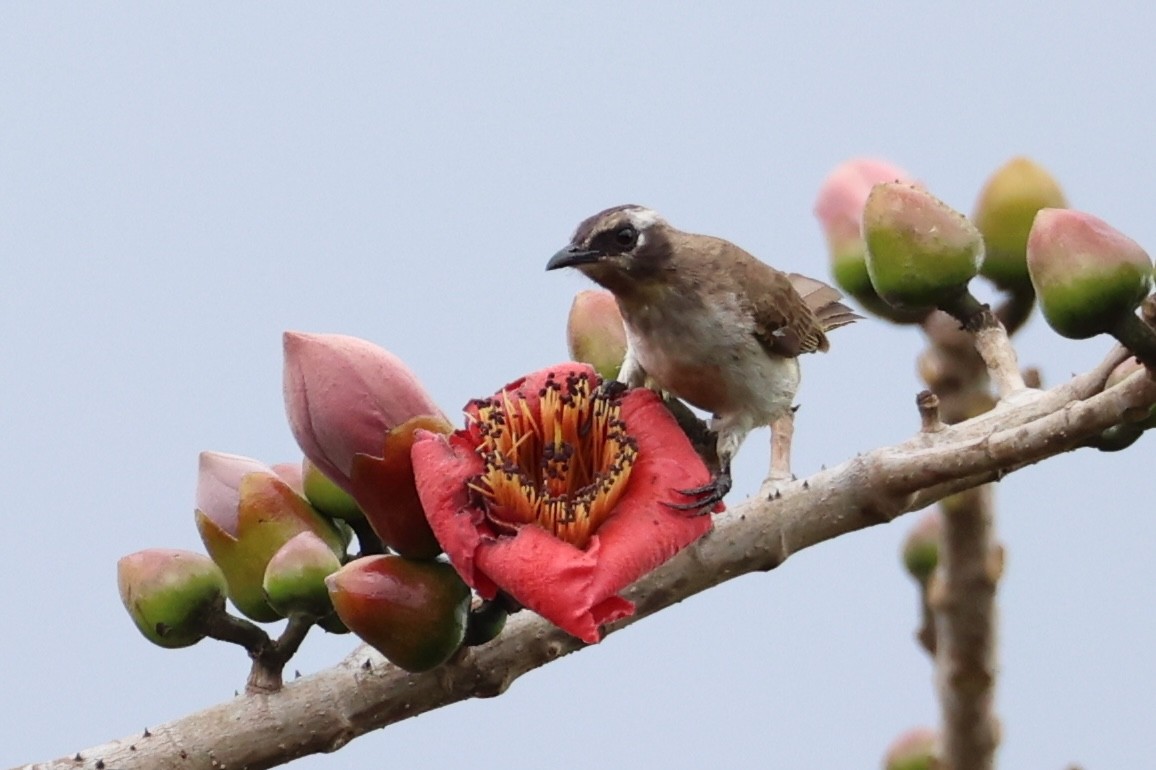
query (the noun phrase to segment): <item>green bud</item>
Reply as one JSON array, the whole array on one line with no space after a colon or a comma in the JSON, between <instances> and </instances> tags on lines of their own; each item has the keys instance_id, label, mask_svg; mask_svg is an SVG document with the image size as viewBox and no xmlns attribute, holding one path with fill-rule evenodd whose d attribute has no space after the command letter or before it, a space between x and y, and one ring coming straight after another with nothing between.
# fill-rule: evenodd
<instances>
[{"instance_id":1,"label":"green bud","mask_svg":"<svg viewBox=\"0 0 1156 770\"><path fill-rule=\"evenodd\" d=\"M204 622L214 613L224 613L226 586L224 575L214 562L204 555L176 549L147 549L122 557L117 564L118 586L122 602L140 632L151 642L164 648L178 648L192 645L204 638Z\"/></svg>"},{"instance_id":2,"label":"green bud","mask_svg":"<svg viewBox=\"0 0 1156 770\"><path fill-rule=\"evenodd\" d=\"M937 566L940 543L942 535L942 521L938 512L933 510L923 516L911 530L903 543L902 556L904 564L909 573L921 584L925 584Z\"/></svg>"},{"instance_id":3,"label":"green bud","mask_svg":"<svg viewBox=\"0 0 1156 770\"><path fill-rule=\"evenodd\" d=\"M976 275L983 260L983 238L966 217L920 188L905 183L884 183L874 187L867 200L863 216L863 229L868 251L867 266L872 283L882 299L895 306L909 308L938 306L955 299L965 292L970 281Z\"/></svg>"},{"instance_id":4,"label":"green bud","mask_svg":"<svg viewBox=\"0 0 1156 770\"><path fill-rule=\"evenodd\" d=\"M285 616L300 615L315 619L324 617L333 611L325 581L328 576L340 569L341 564L331 548L312 532L306 531L295 536L285 543L269 561L264 574L263 586L269 605Z\"/></svg>"},{"instance_id":5,"label":"green bud","mask_svg":"<svg viewBox=\"0 0 1156 770\"><path fill-rule=\"evenodd\" d=\"M937 733L929 727L911 729L900 735L892 744L885 757L884 764L885 770L934 770L939 767L937 755L939 751Z\"/></svg>"},{"instance_id":6,"label":"green bud","mask_svg":"<svg viewBox=\"0 0 1156 770\"><path fill-rule=\"evenodd\" d=\"M1043 209L1037 214L1028 240L1027 253L1028 268L1045 318L1055 331L1068 338L1081 339L1112 332L1134 315L1136 309L1151 289L1153 263L1146 252L1134 241L1098 218L1082 212L1065 209Z\"/></svg>"},{"instance_id":7,"label":"green bud","mask_svg":"<svg viewBox=\"0 0 1156 770\"><path fill-rule=\"evenodd\" d=\"M322 471L307 458L302 461L302 479L304 495L317 510L335 519L349 521L361 519L365 516L352 496L339 487L322 472Z\"/></svg>"},{"instance_id":8,"label":"green bud","mask_svg":"<svg viewBox=\"0 0 1156 770\"><path fill-rule=\"evenodd\" d=\"M1026 259L1028 237L1036 214L1042 208L1064 208L1067 204L1063 193L1056 181L1046 169L1028 158L1018 157L1006 163L989 178L979 196L973 218L985 241L986 255L980 272L999 287L1009 290L1025 289L1031 286Z\"/></svg>"},{"instance_id":9,"label":"green bud","mask_svg":"<svg viewBox=\"0 0 1156 770\"><path fill-rule=\"evenodd\" d=\"M872 188L881 182L912 182L905 171L886 161L868 158L854 158L836 167L823 182L815 203L814 212L824 232L831 261L831 270L835 283L869 312L896 323L911 323L920 321L927 313L926 309L906 310L895 308L880 299L871 283L866 264L866 247L862 234L862 216L866 200Z\"/></svg>"}]
</instances>

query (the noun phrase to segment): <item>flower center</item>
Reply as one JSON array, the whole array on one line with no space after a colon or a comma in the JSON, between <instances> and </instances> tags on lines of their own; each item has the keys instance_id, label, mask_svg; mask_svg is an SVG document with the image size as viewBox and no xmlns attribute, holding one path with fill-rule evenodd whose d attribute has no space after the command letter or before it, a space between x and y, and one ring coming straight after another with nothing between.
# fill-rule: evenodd
<instances>
[{"instance_id":1,"label":"flower center","mask_svg":"<svg viewBox=\"0 0 1156 770\"><path fill-rule=\"evenodd\" d=\"M612 513L625 488L638 453L636 441L628 435L617 403L608 395L594 388L587 373L571 373L562 383L551 373L540 392L536 409L518 392L504 391L489 400L476 402L476 426L482 438L477 449L486 466L469 486L483 498L490 521L501 531L514 532L520 525L535 524L579 548L584 548L593 534Z\"/></svg>"}]
</instances>

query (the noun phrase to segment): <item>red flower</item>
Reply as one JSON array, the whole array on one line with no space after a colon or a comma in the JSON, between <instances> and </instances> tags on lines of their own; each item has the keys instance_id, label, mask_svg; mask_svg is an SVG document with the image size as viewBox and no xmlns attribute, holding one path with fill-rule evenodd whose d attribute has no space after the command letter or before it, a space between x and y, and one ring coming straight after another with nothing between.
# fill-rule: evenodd
<instances>
[{"instance_id":1,"label":"red flower","mask_svg":"<svg viewBox=\"0 0 1156 770\"><path fill-rule=\"evenodd\" d=\"M712 528L710 516L689 516L664 504L687 500L677 490L701 486L710 479L709 472L656 394L641 388L614 397L598 390L599 378L587 364L567 363L537 372L510 383L491 399L473 402L466 408L468 427L448 435L420 433L411 450L418 492L433 531L458 572L483 598L490 599L500 590L588 644L600 640L599 626L632 614L635 606L617 593L667 560Z\"/></svg>"}]
</instances>

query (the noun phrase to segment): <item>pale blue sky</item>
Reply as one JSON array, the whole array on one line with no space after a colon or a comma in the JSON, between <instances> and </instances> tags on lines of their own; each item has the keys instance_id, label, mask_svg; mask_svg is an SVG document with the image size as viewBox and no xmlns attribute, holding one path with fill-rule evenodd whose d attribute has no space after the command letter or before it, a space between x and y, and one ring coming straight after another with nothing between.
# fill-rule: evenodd
<instances>
[{"instance_id":1,"label":"pale blue sky","mask_svg":"<svg viewBox=\"0 0 1156 770\"><path fill-rule=\"evenodd\" d=\"M990 170L1023 152L1054 170L1075 205L1103 217L1148 247L1156 246L1152 9L1136 3L747 3L429 4L408 12L380 4L0 4L0 249L6 292L0 304L0 482L8 504L2 547L0 766L58 756L227 699L243 684L248 662L239 649L211 642L174 652L148 646L119 607L113 566L120 555L148 546L200 548L191 513L198 451L211 448L276 462L299 456L283 418L279 335L285 328L365 336L407 359L449 414L515 376L565 357L563 322L581 276L543 272L545 262L589 213L620 202L646 203L684 229L725 236L781 267L825 276L824 243L809 210L829 168L857 153L890 157L965 212ZM777 571L735 580L519 681L502 698L453 706L357 740L336 755L298 761L300 769L376 766L509 768L660 767L872 767L900 729L937 720L929 663L913 642L917 597L895 556L913 516L800 553ZM1009 477L998 488L1000 528L1010 559L1001 592L1003 767L1124 767L1156 752L1156 642L1150 437L1122 455L1079 453ZM803 474L915 431L917 333L869 320L834 334L832 353L806 359L794 465ZM1021 358L1054 383L1100 359L1108 341L1062 342L1036 317L1019 338ZM737 463L735 500L756 488L767 461L766 431L751 436ZM317 635L290 666L308 674L342 657L353 640Z\"/></svg>"}]
</instances>

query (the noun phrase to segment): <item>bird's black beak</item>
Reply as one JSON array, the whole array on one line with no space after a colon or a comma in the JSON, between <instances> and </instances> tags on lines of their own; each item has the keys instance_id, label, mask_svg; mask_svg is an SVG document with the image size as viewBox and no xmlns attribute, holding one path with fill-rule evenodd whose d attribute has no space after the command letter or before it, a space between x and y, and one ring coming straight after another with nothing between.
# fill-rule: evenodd
<instances>
[{"instance_id":1,"label":"bird's black beak","mask_svg":"<svg viewBox=\"0 0 1156 770\"><path fill-rule=\"evenodd\" d=\"M567 267L571 267L598 262L601 257L600 252L581 248L576 246L569 246L557 252L548 262L546 266L546 271Z\"/></svg>"}]
</instances>

